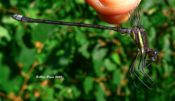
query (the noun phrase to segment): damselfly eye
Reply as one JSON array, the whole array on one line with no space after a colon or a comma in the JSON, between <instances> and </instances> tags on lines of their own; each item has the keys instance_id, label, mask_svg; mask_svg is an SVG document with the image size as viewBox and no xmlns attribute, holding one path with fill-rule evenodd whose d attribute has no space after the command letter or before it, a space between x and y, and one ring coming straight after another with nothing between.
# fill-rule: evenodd
<instances>
[{"instance_id":1,"label":"damselfly eye","mask_svg":"<svg viewBox=\"0 0 175 101\"><path fill-rule=\"evenodd\" d=\"M148 56L150 60L154 62L156 60L158 53L156 50L151 49L148 53Z\"/></svg>"},{"instance_id":2,"label":"damselfly eye","mask_svg":"<svg viewBox=\"0 0 175 101\"><path fill-rule=\"evenodd\" d=\"M154 52L154 57L157 57L158 53L155 49Z\"/></svg>"},{"instance_id":3,"label":"damselfly eye","mask_svg":"<svg viewBox=\"0 0 175 101\"><path fill-rule=\"evenodd\" d=\"M139 4L141 0L86 0L87 3L95 9L101 19L108 23L113 24L119 24L124 22L127 21L130 16L130 14Z\"/></svg>"}]
</instances>

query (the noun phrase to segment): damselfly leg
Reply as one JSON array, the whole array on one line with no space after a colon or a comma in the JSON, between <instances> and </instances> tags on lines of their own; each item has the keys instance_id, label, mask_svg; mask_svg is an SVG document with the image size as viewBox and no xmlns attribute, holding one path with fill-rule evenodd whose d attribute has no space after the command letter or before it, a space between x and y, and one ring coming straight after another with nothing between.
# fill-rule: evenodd
<instances>
[{"instance_id":1,"label":"damselfly leg","mask_svg":"<svg viewBox=\"0 0 175 101\"><path fill-rule=\"evenodd\" d=\"M137 88L137 86L134 79L132 74L134 74L132 73L136 71L134 71L134 67L136 63L137 57L138 59L139 52L138 50L136 57L135 55L135 59L133 61L131 66L130 67L130 72L131 78L133 81L135 87Z\"/></svg>"},{"instance_id":2,"label":"damselfly leg","mask_svg":"<svg viewBox=\"0 0 175 101\"><path fill-rule=\"evenodd\" d=\"M130 68L130 74L136 88L137 86L134 79L132 74L133 74L138 78L136 79L140 79L139 80L143 85L149 89L151 89L138 75L135 71L135 67L138 56L140 52L140 50L138 50L137 54ZM140 66L140 61L139 64Z\"/></svg>"},{"instance_id":3,"label":"damselfly leg","mask_svg":"<svg viewBox=\"0 0 175 101\"><path fill-rule=\"evenodd\" d=\"M143 75L150 79L152 82L153 83L155 84L154 80L144 71L144 67L146 66L146 59L147 53L145 53L145 55L143 59L142 60L142 68L140 69L142 69L141 73L143 73Z\"/></svg>"},{"instance_id":4,"label":"damselfly leg","mask_svg":"<svg viewBox=\"0 0 175 101\"><path fill-rule=\"evenodd\" d=\"M136 79L140 79L138 80L142 82L141 83L149 89L151 89L138 75L135 71L135 67L136 63L139 53L140 53L140 59L138 65L138 71L149 79L151 80L151 82L155 84L154 80L152 80L152 79L144 70L144 69L146 66L146 58L147 54L146 53L144 54L138 49L137 55L136 56L130 68L130 75L131 73L132 80L134 80L134 84L136 86L138 85L135 84L135 80L133 79L132 75L134 72L134 75L138 78Z\"/></svg>"}]
</instances>

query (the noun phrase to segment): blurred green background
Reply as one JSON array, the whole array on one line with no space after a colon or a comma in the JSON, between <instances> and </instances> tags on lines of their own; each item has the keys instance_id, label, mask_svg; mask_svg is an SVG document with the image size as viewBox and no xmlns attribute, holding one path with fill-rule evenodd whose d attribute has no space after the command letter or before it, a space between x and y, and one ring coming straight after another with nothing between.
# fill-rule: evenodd
<instances>
[{"instance_id":1,"label":"blurred green background","mask_svg":"<svg viewBox=\"0 0 175 101\"><path fill-rule=\"evenodd\" d=\"M112 31L96 29L53 25L23 23L16 21L9 17L8 15L16 13L35 18L45 19L66 21L100 25L113 26L100 20L94 10L83 0L1 0L0 5L0 100L5 101L13 100L14 101L94 101L127 101L131 100L140 101L175 101L175 38L175 0L142 0L140 5L141 11L141 16L143 27L147 30L149 44L150 48L154 48L159 52L158 63L152 63L146 70L149 75L150 75L157 85L156 87L146 78L140 74L140 76L153 90L148 90L139 80L135 78L137 85L137 89L135 87L128 71L131 64L136 54L137 49L133 41L129 35L122 35L119 33ZM37 76L60 76L57 78L37 78ZM129 21L121 25L123 27L130 27Z\"/></svg>"}]
</instances>

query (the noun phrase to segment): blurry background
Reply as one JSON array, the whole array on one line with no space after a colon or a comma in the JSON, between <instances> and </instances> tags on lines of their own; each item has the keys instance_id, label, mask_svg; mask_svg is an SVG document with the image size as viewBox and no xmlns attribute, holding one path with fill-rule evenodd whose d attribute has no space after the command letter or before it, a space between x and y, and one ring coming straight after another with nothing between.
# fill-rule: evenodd
<instances>
[{"instance_id":1,"label":"blurry background","mask_svg":"<svg viewBox=\"0 0 175 101\"><path fill-rule=\"evenodd\" d=\"M131 64L136 54L137 49L133 41L129 35L122 35L113 31L94 29L82 28L65 26L38 24L21 23L12 19L8 15L16 13L35 18L76 22L91 24L112 26L100 20L95 11L83 0L1 0L0 5L0 99L4 101L14 100L15 101L86 101L115 101L126 100L124 101L134 100L167 101L171 101L175 100L175 69L174 71L175 63L175 0L142 0L140 5L141 9L141 17L143 26L147 31L150 47L156 49L159 53L159 59L158 63L152 63L146 70L149 75L150 75L157 85L156 87L146 78L141 75L139 76L151 87L155 89L149 91L138 79L134 79L137 83L137 90L134 86L128 71ZM52 79L44 78L36 78L36 76L60 76L57 78ZM128 21L120 26L129 28L130 26Z\"/></svg>"}]
</instances>

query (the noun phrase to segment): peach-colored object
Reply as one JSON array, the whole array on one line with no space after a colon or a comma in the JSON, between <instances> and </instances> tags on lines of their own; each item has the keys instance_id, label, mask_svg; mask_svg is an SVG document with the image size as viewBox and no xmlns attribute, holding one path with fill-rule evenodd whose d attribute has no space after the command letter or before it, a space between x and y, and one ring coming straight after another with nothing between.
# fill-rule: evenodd
<instances>
[{"instance_id":1,"label":"peach-colored object","mask_svg":"<svg viewBox=\"0 0 175 101\"><path fill-rule=\"evenodd\" d=\"M128 20L129 16L130 16L129 13L136 8L139 4L141 0L86 0L87 3L94 8L102 20L111 24L119 24L124 22Z\"/></svg>"}]
</instances>

